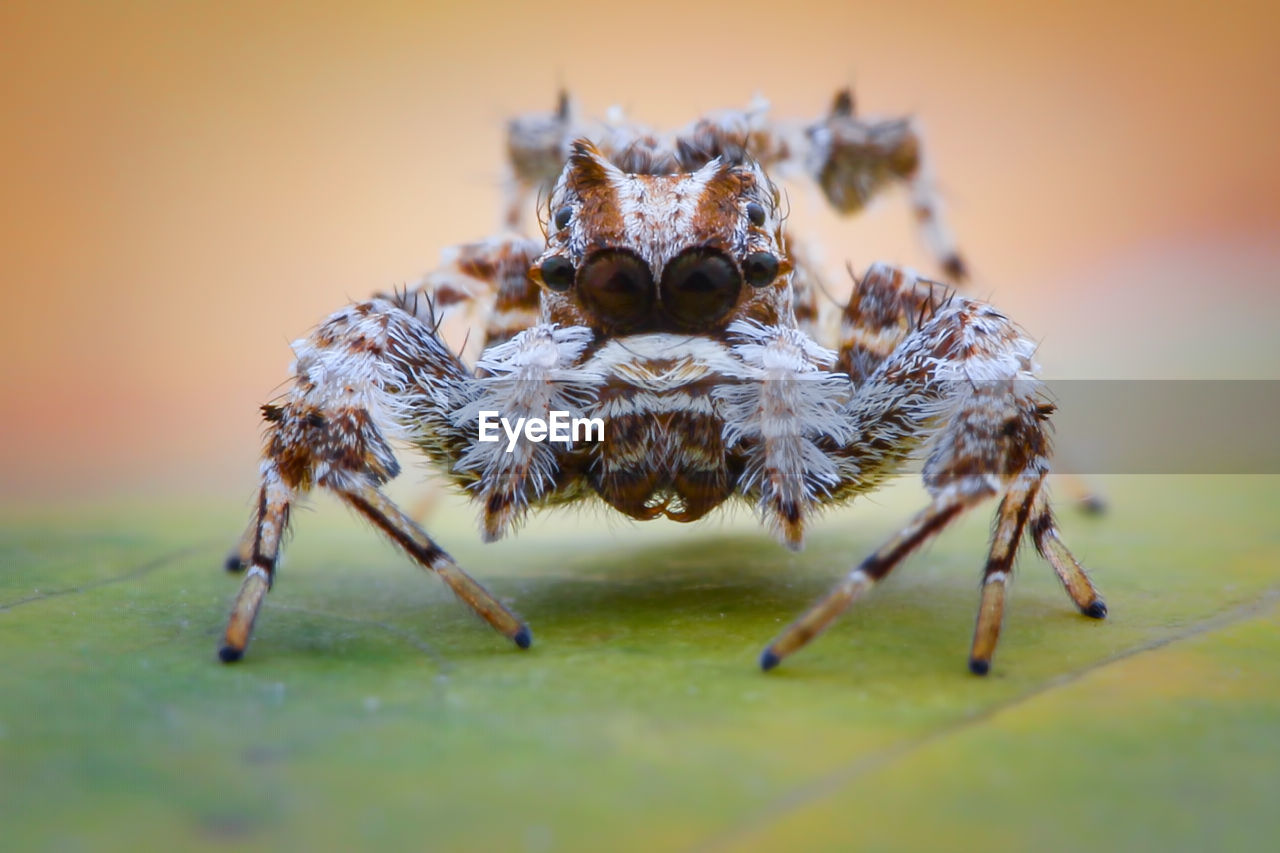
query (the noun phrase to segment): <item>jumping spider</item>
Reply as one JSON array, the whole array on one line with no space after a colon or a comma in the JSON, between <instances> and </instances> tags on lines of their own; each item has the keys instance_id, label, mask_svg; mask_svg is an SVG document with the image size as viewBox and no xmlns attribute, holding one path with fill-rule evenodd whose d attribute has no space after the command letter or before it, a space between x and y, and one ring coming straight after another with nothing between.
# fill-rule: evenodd
<instances>
[{"instance_id":1,"label":"jumping spider","mask_svg":"<svg viewBox=\"0 0 1280 853\"><path fill-rule=\"evenodd\" d=\"M389 440L409 441L479 505L484 539L497 540L531 509L594 498L635 519L697 520L731 498L750 502L783 545L800 548L806 523L824 508L873 489L918 456L930 503L779 635L759 658L766 671L806 644L908 555L977 502L1002 495L983 579L969 669L986 674L999 635L1007 581L1024 532L1055 570L1080 612L1101 619L1107 607L1059 536L1043 484L1049 469L1048 406L1040 397L1031 339L995 308L900 269L877 264L856 282L831 350L820 344L814 276L784 232L779 193L764 169L794 167L814 177L837 209L855 210L892 177L913 183L919 216L953 279L962 271L923 176L918 138L907 121L863 122L842 93L827 116L809 125L772 122L761 108L711 116L666 137L620 123L598 126L594 143L582 137L565 99L553 114L511 123L510 150L515 177L512 209L555 173L541 220L545 241L503 236L459 248L419 286L349 305L296 344L293 385L278 404L263 407L268 423L257 512L229 566L248 569L219 651L223 662L239 660L274 574L291 506L317 484L339 495L521 649L531 645L529 627L468 574L378 488L400 471ZM553 409L605 421L603 442L519 442L513 450L477 440L480 411L544 419ZM487 311L485 349L471 367L445 345L437 330L446 313L479 305Z\"/></svg>"}]
</instances>

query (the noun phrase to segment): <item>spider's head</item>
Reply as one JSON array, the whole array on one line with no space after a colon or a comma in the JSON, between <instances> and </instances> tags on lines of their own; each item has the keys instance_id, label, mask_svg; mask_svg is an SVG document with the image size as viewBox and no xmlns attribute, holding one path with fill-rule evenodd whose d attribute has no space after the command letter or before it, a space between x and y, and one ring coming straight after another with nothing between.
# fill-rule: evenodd
<instances>
[{"instance_id":1,"label":"spider's head","mask_svg":"<svg viewBox=\"0 0 1280 853\"><path fill-rule=\"evenodd\" d=\"M777 192L756 162L737 152L713 159L697 171L672 174L646 174L642 156L623 161L640 173L631 173L608 161L591 143L578 140L550 198L547 248L534 262L529 275L543 287L543 301L551 321L567 325L584 325L608 335L663 331L704 333L722 329L741 317L774 324L788 307L791 264L784 251Z\"/></svg>"}]
</instances>

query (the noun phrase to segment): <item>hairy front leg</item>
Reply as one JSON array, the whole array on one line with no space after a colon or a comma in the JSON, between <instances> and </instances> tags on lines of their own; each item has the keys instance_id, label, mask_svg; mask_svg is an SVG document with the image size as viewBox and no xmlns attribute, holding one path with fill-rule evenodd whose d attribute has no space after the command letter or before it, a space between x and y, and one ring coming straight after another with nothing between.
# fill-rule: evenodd
<instances>
[{"instance_id":1,"label":"hairy front leg","mask_svg":"<svg viewBox=\"0 0 1280 853\"><path fill-rule=\"evenodd\" d=\"M527 278L531 261L542 251L543 243L511 234L501 234L476 242L450 247L443 252L440 265L407 289L375 295L400 308L445 338L455 342L455 348L468 363L475 362L486 347L504 342L537 323L541 314L538 287ZM427 520L443 494L440 484L423 482L419 496L410 506L410 516L420 522ZM247 536L228 559L228 568L235 569L247 561L249 544Z\"/></svg>"},{"instance_id":2,"label":"hairy front leg","mask_svg":"<svg viewBox=\"0 0 1280 853\"><path fill-rule=\"evenodd\" d=\"M397 438L413 442L445 468L462 453L471 438L454 416L479 394L476 381L436 335L433 327L389 300L375 299L340 310L294 348L297 356L293 385L279 404L264 407L268 428L259 495L246 562L248 570L230 617L218 654L224 662L236 661L245 653L260 606L273 581L292 506L317 485L335 493L384 532L416 562L441 577L480 616L522 648L530 644L529 630L517 617L460 568L431 538L378 490L400 470L387 439Z\"/></svg>"},{"instance_id":3,"label":"hairy front leg","mask_svg":"<svg viewBox=\"0 0 1280 853\"><path fill-rule=\"evenodd\" d=\"M856 276L853 294L840 314L839 351L837 370L847 374L857 382L865 380L887 359L911 331L920 327L954 296L954 291L945 285L886 264L874 264L859 280ZM1068 493L1069 499L1091 515L1105 511L1105 499L1078 475L1058 474Z\"/></svg>"},{"instance_id":4,"label":"hairy front leg","mask_svg":"<svg viewBox=\"0 0 1280 853\"><path fill-rule=\"evenodd\" d=\"M837 496L861 493L893 473L917 450L929 451L922 474L933 501L907 526L852 571L766 648L760 662L767 671L818 635L867 590L964 511L984 499L1004 493L986 565L969 665L974 674L986 674L999 636L1007 584L1019 543L1028 529L1083 614L1104 617L1106 607L1057 532L1042 489L1050 455L1046 421L1053 408L1041 400L1032 360L1035 345L993 307L950 295L924 301L918 326L901 334L898 342L859 385L844 411L850 440L829 452L843 463L846 479L834 492ZM898 280L904 300L920 298L914 281L885 269L876 279L883 286ZM846 342L845 352L865 345Z\"/></svg>"}]
</instances>

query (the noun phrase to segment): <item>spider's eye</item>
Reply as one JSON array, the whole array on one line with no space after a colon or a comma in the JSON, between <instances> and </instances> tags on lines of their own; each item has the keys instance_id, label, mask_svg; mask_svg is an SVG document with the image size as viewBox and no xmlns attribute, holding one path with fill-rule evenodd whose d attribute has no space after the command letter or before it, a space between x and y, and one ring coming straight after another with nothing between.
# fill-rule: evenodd
<instances>
[{"instance_id":1,"label":"spider's eye","mask_svg":"<svg viewBox=\"0 0 1280 853\"><path fill-rule=\"evenodd\" d=\"M573 212L572 208L568 206L564 206L557 210L554 216L554 223L557 229L561 230L567 227L572 217Z\"/></svg>"},{"instance_id":2,"label":"spider's eye","mask_svg":"<svg viewBox=\"0 0 1280 853\"><path fill-rule=\"evenodd\" d=\"M680 325L696 328L712 325L730 311L737 302L741 285L741 278L735 265L723 254L714 250L694 248L681 253L665 268L661 284L662 300L667 314Z\"/></svg>"},{"instance_id":3,"label":"spider's eye","mask_svg":"<svg viewBox=\"0 0 1280 853\"><path fill-rule=\"evenodd\" d=\"M779 265L777 258L768 252L756 252L747 256L743 263L744 276L750 285L757 288L761 288L770 285L776 278L778 273Z\"/></svg>"},{"instance_id":4,"label":"spider's eye","mask_svg":"<svg viewBox=\"0 0 1280 853\"><path fill-rule=\"evenodd\" d=\"M654 300L654 288L649 267L636 255L624 250L603 250L591 256L581 270L578 292L584 308L595 317L621 331L627 331L639 327L650 317Z\"/></svg>"},{"instance_id":5,"label":"spider's eye","mask_svg":"<svg viewBox=\"0 0 1280 853\"><path fill-rule=\"evenodd\" d=\"M575 271L572 262L567 258L558 255L554 255L544 260L540 267L542 280L549 289L562 292L568 289L574 281Z\"/></svg>"},{"instance_id":6,"label":"spider's eye","mask_svg":"<svg viewBox=\"0 0 1280 853\"><path fill-rule=\"evenodd\" d=\"M755 202L749 202L746 207L746 211L749 219L752 224L758 227L763 226L765 221L765 212L762 206Z\"/></svg>"}]
</instances>

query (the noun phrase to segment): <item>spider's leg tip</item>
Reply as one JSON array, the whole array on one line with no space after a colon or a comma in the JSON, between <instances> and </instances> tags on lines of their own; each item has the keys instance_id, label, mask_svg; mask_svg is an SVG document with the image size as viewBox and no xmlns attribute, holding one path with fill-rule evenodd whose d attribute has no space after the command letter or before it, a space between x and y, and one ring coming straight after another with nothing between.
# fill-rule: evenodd
<instances>
[{"instance_id":1,"label":"spider's leg tip","mask_svg":"<svg viewBox=\"0 0 1280 853\"><path fill-rule=\"evenodd\" d=\"M1097 494L1088 494L1081 499L1079 503L1082 511L1090 515L1102 515L1107 512L1108 506L1105 499L1101 496Z\"/></svg>"},{"instance_id":2,"label":"spider's leg tip","mask_svg":"<svg viewBox=\"0 0 1280 853\"><path fill-rule=\"evenodd\" d=\"M943 265L944 271L952 283L963 283L969 276L969 272L966 264L959 254L951 254L944 260Z\"/></svg>"},{"instance_id":3,"label":"spider's leg tip","mask_svg":"<svg viewBox=\"0 0 1280 853\"><path fill-rule=\"evenodd\" d=\"M781 661L781 657L778 656L771 647L766 649L762 652L759 662L762 671L767 672L775 668Z\"/></svg>"},{"instance_id":4,"label":"spider's leg tip","mask_svg":"<svg viewBox=\"0 0 1280 853\"><path fill-rule=\"evenodd\" d=\"M233 663L239 661L243 656L245 650L228 645L224 645L219 648L218 655L220 659L223 663Z\"/></svg>"},{"instance_id":5,"label":"spider's leg tip","mask_svg":"<svg viewBox=\"0 0 1280 853\"><path fill-rule=\"evenodd\" d=\"M521 649L528 649L532 644L532 635L528 625L522 625L512 638L516 645Z\"/></svg>"},{"instance_id":6,"label":"spider's leg tip","mask_svg":"<svg viewBox=\"0 0 1280 853\"><path fill-rule=\"evenodd\" d=\"M1104 601L1099 597L1086 607L1081 608L1081 612L1088 617L1096 619L1104 619L1108 614L1108 608Z\"/></svg>"},{"instance_id":7,"label":"spider's leg tip","mask_svg":"<svg viewBox=\"0 0 1280 853\"><path fill-rule=\"evenodd\" d=\"M969 663L969 670L975 675L984 676L988 674L990 670L990 661L977 658L970 658Z\"/></svg>"}]
</instances>

